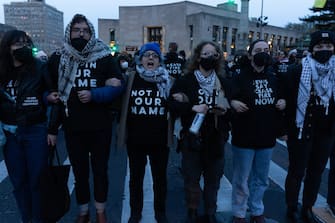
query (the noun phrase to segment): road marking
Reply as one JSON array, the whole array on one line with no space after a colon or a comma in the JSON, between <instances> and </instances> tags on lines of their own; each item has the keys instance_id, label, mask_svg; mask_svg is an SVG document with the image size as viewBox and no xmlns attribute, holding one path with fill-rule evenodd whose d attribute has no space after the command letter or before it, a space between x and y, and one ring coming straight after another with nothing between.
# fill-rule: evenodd
<instances>
[{"instance_id":1,"label":"road marking","mask_svg":"<svg viewBox=\"0 0 335 223\"><path fill-rule=\"evenodd\" d=\"M70 169L68 181L68 188L71 195L74 189L75 184L75 180L73 172L72 166L70 166ZM70 163L68 156L67 158L63 163L63 165L69 165Z\"/></svg>"},{"instance_id":2,"label":"road marking","mask_svg":"<svg viewBox=\"0 0 335 223\"><path fill-rule=\"evenodd\" d=\"M8 173L4 160L0 162L0 184L8 175Z\"/></svg>"},{"instance_id":3,"label":"road marking","mask_svg":"<svg viewBox=\"0 0 335 223\"><path fill-rule=\"evenodd\" d=\"M270 165L269 177L275 184L279 185L285 192L285 181L287 173L287 171L282 168L272 161L271 160ZM317 207L323 207L327 206L327 204L326 200L322 195L318 194L317 199L314 206ZM300 202L302 198L302 193L304 185L303 181L302 183L299 198Z\"/></svg>"},{"instance_id":4,"label":"road marking","mask_svg":"<svg viewBox=\"0 0 335 223\"><path fill-rule=\"evenodd\" d=\"M147 164L145 169L145 173L143 187L143 206L141 223L155 222L154 218L153 203L153 190L152 188L153 184L150 166L150 163L147 159ZM127 223L130 216L129 195L129 161L127 158L127 174L125 178L124 198L122 206L122 210L121 223Z\"/></svg>"}]
</instances>

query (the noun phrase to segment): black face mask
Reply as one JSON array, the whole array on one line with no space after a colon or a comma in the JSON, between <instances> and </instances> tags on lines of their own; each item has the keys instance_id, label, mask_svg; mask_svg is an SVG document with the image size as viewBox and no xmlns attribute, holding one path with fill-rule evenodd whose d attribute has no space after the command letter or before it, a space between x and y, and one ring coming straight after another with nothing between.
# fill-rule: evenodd
<instances>
[{"instance_id":1,"label":"black face mask","mask_svg":"<svg viewBox=\"0 0 335 223\"><path fill-rule=\"evenodd\" d=\"M217 59L213 58L215 57L209 56L211 57L204 58L200 58L200 63L201 67L205 70L208 71L215 68L217 64Z\"/></svg>"},{"instance_id":2,"label":"black face mask","mask_svg":"<svg viewBox=\"0 0 335 223\"><path fill-rule=\"evenodd\" d=\"M318 62L322 64L326 63L330 58L333 54L333 51L327 50L323 50L321 51L315 51L313 55L313 58Z\"/></svg>"},{"instance_id":3,"label":"black face mask","mask_svg":"<svg viewBox=\"0 0 335 223\"><path fill-rule=\"evenodd\" d=\"M13 51L13 54L14 58L22 63L29 63L33 61L33 57L32 50L30 47L25 46L21 48L19 48Z\"/></svg>"},{"instance_id":4,"label":"black face mask","mask_svg":"<svg viewBox=\"0 0 335 223\"><path fill-rule=\"evenodd\" d=\"M75 39L71 39L71 44L74 48L80 52L84 49L88 42L86 39L82 38L73 38Z\"/></svg>"},{"instance_id":5,"label":"black face mask","mask_svg":"<svg viewBox=\"0 0 335 223\"><path fill-rule=\"evenodd\" d=\"M268 65L269 61L269 54L264 52L260 52L262 53L258 53L253 56L253 61L256 66L260 67Z\"/></svg>"}]
</instances>

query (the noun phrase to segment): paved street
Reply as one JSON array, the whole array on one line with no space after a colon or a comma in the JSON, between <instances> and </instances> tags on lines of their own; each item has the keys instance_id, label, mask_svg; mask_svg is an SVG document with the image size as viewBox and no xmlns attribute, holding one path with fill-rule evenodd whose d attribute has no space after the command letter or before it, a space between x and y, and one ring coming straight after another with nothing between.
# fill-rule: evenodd
<instances>
[{"instance_id":1,"label":"paved street","mask_svg":"<svg viewBox=\"0 0 335 223\"><path fill-rule=\"evenodd\" d=\"M109 179L110 183L107 209L108 219L113 223L126 223L130 212L129 208L128 175L126 150L116 149L113 143L110 157L109 170ZM287 158L287 153L285 145L278 143L274 152L270 172L270 179L271 183L264 200L265 204L265 215L274 222L286 223L285 216L284 193L283 187L288 163ZM171 223L182 223L185 217L186 212L183 189L183 180L180 171L180 155L171 149L168 171L168 189L167 212L168 217ZM0 159L0 223L20 223L19 216L12 193L12 189L3 160L3 156L1 152ZM230 182L232 175L232 168L231 149L230 144L227 144L226 151L225 175L222 179L219 193L217 218L222 222L231 222L231 207L230 203L231 193L231 186ZM147 167L147 172L145 178L145 198L142 223L154 223L152 204L153 196L151 188L152 182L149 172L151 168ZM71 192L71 211L59 222L64 223L74 222L76 215L76 210L74 186L74 179L71 173L68 185ZM319 195L316 206L325 206L326 203L325 198L327 191L327 180L328 168L324 174ZM66 164L68 161L67 156L62 135L60 135L58 144L60 149L62 159ZM94 213L93 206L91 212Z\"/></svg>"}]
</instances>

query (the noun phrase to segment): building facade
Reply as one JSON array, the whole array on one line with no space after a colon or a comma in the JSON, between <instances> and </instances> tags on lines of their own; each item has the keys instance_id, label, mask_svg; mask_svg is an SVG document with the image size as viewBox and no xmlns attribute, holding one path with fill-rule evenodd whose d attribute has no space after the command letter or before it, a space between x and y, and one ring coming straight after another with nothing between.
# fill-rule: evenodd
<instances>
[{"instance_id":1,"label":"building facade","mask_svg":"<svg viewBox=\"0 0 335 223\"><path fill-rule=\"evenodd\" d=\"M64 32L63 12L59 11L55 8L46 4L44 0L29 0L25 2L12 2L9 4L4 4L4 12L5 24L16 27L17 29L25 31L31 36L35 45L39 50L44 50L47 54L51 54L54 50L62 45L62 40Z\"/></svg>"},{"instance_id":2,"label":"building facade","mask_svg":"<svg viewBox=\"0 0 335 223\"><path fill-rule=\"evenodd\" d=\"M208 40L213 41L219 44L226 56L235 54L241 51L245 51L251 42L260 38L268 41L273 52L285 49L290 46L295 45L301 36L301 33L283 28L268 25L263 27L257 25L257 19L249 19L249 0L241 0L241 12L237 10L237 4L231 1L226 3L220 4L215 7L188 1L149 6L123 6L119 7L119 19L98 19L99 37L107 43L117 44L119 51L127 50L131 54L143 44L150 41L154 41L159 43L163 52L167 51L169 42L177 42L179 46L178 50L185 50L186 54L190 55L194 47L203 40Z\"/></svg>"},{"instance_id":3,"label":"building facade","mask_svg":"<svg viewBox=\"0 0 335 223\"><path fill-rule=\"evenodd\" d=\"M16 29L15 27L4 24L1 24L0 22L0 41L1 41L5 33L6 32L10 30Z\"/></svg>"}]
</instances>

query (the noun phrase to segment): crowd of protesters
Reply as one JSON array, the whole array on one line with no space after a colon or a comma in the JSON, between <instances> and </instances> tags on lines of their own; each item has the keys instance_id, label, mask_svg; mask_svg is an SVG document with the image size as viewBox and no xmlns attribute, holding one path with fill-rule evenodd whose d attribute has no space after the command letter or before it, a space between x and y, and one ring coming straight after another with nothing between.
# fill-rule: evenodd
<instances>
[{"instance_id":1,"label":"crowd of protesters","mask_svg":"<svg viewBox=\"0 0 335 223\"><path fill-rule=\"evenodd\" d=\"M276 56L270 55L270 47L265 40L254 40L245 54L232 56L224 60L220 47L212 41L204 41L198 44L188 59L183 50L178 51L178 43L169 42L167 54L163 55L161 46L154 42L144 43L134 55L123 52L112 56L109 46L96 37L93 25L84 15L76 14L66 27L63 46L48 57L43 51L34 57L32 52L33 42L24 31L15 30L6 32L0 44L0 121L6 140L3 151L8 174L14 189L14 194L23 223L47 223L41 214L39 175L48 166L49 146L54 146L57 141L58 129L64 131L66 147L75 178L75 189L78 214L75 223L88 223L93 219L88 207L94 202L96 223L108 223L106 211L108 188L108 166L113 130L117 131L117 146L127 150L130 172L130 215L128 223L138 223L142 220L144 171L149 159L153 180L154 202L154 217L158 223L169 223L166 213L167 187L167 168L170 149L176 147L181 156L181 170L184 181L186 208L186 223L197 223L199 204L203 198L205 222L216 223L217 194L224 171L225 147L230 133L233 154L232 207L233 223L246 223L248 209L251 223L265 223L263 196L269 184L268 178L271 155L277 139L286 140L289 158L289 165L285 185L285 194L288 220L293 223L315 223L319 222L312 209L317 197L326 163L330 157L330 169L328 179L328 209L335 219L335 60L334 52L335 34L330 31L321 30L312 33L308 51L300 52L296 49L278 52ZM299 203L299 191L304 180L302 203ZM92 191L89 182L91 168L93 177ZM112 119L117 121L118 128L112 128ZM201 175L204 179L203 190L200 185Z\"/></svg>"}]
</instances>

